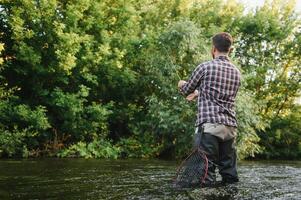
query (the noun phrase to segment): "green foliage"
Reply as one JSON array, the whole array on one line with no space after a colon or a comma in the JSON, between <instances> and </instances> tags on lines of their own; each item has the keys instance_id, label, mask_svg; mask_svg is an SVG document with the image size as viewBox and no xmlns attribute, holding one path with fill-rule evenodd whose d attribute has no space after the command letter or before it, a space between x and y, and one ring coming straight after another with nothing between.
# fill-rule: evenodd
<instances>
[{"instance_id":1,"label":"green foliage","mask_svg":"<svg viewBox=\"0 0 301 200\"><path fill-rule=\"evenodd\" d=\"M296 159L301 158L301 105L297 106L294 106L288 114L280 117L272 121L269 129L265 132L260 134L261 140L262 145L266 147L265 151L259 156L267 158Z\"/></svg>"},{"instance_id":2,"label":"green foliage","mask_svg":"<svg viewBox=\"0 0 301 200\"><path fill-rule=\"evenodd\" d=\"M207 56L205 51L204 44L201 39L200 31L193 22L186 20L180 20L169 25L169 27L152 41L153 42L146 51L152 52L154 48L158 50L152 54L152 57L146 57L146 65L145 74L142 78L142 87L149 88L149 92L145 98L144 108L143 112L145 113L143 118L137 122L133 122L132 131L139 138L147 137L154 145L159 147L155 155L159 155L165 157L180 157L186 154L190 150L191 139L194 132L195 105L186 103L178 92L175 86L180 77L188 76L190 72L198 63L200 58L204 59Z\"/></svg>"},{"instance_id":3,"label":"green foliage","mask_svg":"<svg viewBox=\"0 0 301 200\"><path fill-rule=\"evenodd\" d=\"M4 44L2 43L0 43L0 53L4 50ZM0 58L0 67L3 63L4 59L1 57ZM2 54L0 54L0 55L1 55Z\"/></svg>"},{"instance_id":4,"label":"green foliage","mask_svg":"<svg viewBox=\"0 0 301 200\"><path fill-rule=\"evenodd\" d=\"M41 106L40 106L35 109L28 108L30 107L26 105L17 105L9 101L9 99L0 101L0 125L1 129L0 136L0 150L2 156L28 156L27 150L37 148L39 145L37 140L41 135L42 132L50 127L48 120L45 113L45 109Z\"/></svg>"},{"instance_id":5,"label":"green foliage","mask_svg":"<svg viewBox=\"0 0 301 200\"><path fill-rule=\"evenodd\" d=\"M160 151L155 154L168 157L180 157L187 153L191 147L190 145L191 143L192 135L194 132L194 110L195 106L187 104L187 102L183 102L179 97L175 97L175 99L171 99L164 101L154 96L148 99L149 108L150 108L143 121L136 125L137 127L135 132L139 137L143 137L150 138L149 140L153 141L153 144L158 146Z\"/></svg>"},{"instance_id":6,"label":"green foliage","mask_svg":"<svg viewBox=\"0 0 301 200\"><path fill-rule=\"evenodd\" d=\"M0 157L4 157L2 156L9 157L15 156L24 157L28 157L29 153L28 152L28 148L26 144L26 139L29 138L36 136L38 133L25 129L21 130L15 128L11 131L10 131L2 129L0 131Z\"/></svg>"},{"instance_id":7,"label":"green foliage","mask_svg":"<svg viewBox=\"0 0 301 200\"><path fill-rule=\"evenodd\" d=\"M119 155L120 151L118 147L112 146L112 144L108 141L96 139L89 143L83 142L79 142L70 146L69 147L58 152L57 156L62 157L74 157L93 158L112 158L116 159Z\"/></svg>"},{"instance_id":8,"label":"green foliage","mask_svg":"<svg viewBox=\"0 0 301 200\"><path fill-rule=\"evenodd\" d=\"M101 104L94 102L90 105L85 104L87 102L86 98L89 94L88 88L84 86L79 86L82 88L76 94L68 93L69 92L64 93L61 89L55 89L51 94L49 104L54 110L52 114L56 117L52 118L52 122L55 126L59 130L64 133L69 133L72 140L74 141L88 139L92 139L97 136L104 138L107 136L108 131L107 118L110 113L109 108L112 104L107 104L106 106L102 106Z\"/></svg>"},{"instance_id":9,"label":"green foliage","mask_svg":"<svg viewBox=\"0 0 301 200\"><path fill-rule=\"evenodd\" d=\"M160 152L160 148L162 148L162 144L160 147L160 144L155 144L153 140L152 135L147 135L149 136L144 135L143 137L140 137L136 139L134 138L121 138L119 142L115 145L120 148L120 155L121 157L134 158L149 158L158 156Z\"/></svg>"},{"instance_id":10,"label":"green foliage","mask_svg":"<svg viewBox=\"0 0 301 200\"><path fill-rule=\"evenodd\" d=\"M50 125L46 116L45 111L46 113L45 107L41 106L37 106L36 108L31 108L26 104L17 104L18 98L12 94L16 89L10 89L6 87L8 83L4 83L0 88L0 157L4 156L9 157L15 156L24 157L28 157L29 153L28 149L34 148L38 145L35 140L39 135L42 131L48 129ZM4 78L0 75L0 79L3 80ZM0 52L4 49L0 48ZM1 65L1 70L3 70L2 67Z\"/></svg>"},{"instance_id":11,"label":"green foliage","mask_svg":"<svg viewBox=\"0 0 301 200\"><path fill-rule=\"evenodd\" d=\"M268 141L272 140L272 147L287 147L287 143L283 143L284 135L297 140L298 115L289 119L297 121L289 125L286 116L292 116L290 109L294 104L296 97L300 96L300 72L301 38L300 21L293 9L293 1L267 1L262 8L245 13L242 5L233 0L224 1L220 0L167 0L163 1L141 0L135 1L113 0L88 0L76 1L54 0L45 1L29 0L3 0L0 5L0 26L2 32L0 36L1 67L0 74L0 156L32 155L50 155L92 157L182 157L189 151L194 127L196 107L195 103L188 103L179 94L175 86L179 78L186 79L199 63L211 59L210 48L212 35L220 31L230 31L235 39L235 49L232 56L244 75L243 87L240 92L237 105L237 115L239 123L238 150L240 157L254 156L263 151L271 152ZM267 133L268 137L263 137L265 128L270 125ZM279 129L279 124L289 128ZM295 149L297 144L289 144Z\"/></svg>"},{"instance_id":12,"label":"green foliage","mask_svg":"<svg viewBox=\"0 0 301 200\"><path fill-rule=\"evenodd\" d=\"M298 41L301 31L299 27L301 22L294 10L294 1L280 2L282 1L266 1L264 6L254 12L251 12L237 20L237 39L238 39L236 52L237 60L246 74L245 78L247 83L246 88L255 93L255 98L263 103L261 110L261 115L265 118L272 120L290 108L294 101L300 94L301 73L299 68L300 58L301 54L297 54L300 44Z\"/></svg>"},{"instance_id":13,"label":"green foliage","mask_svg":"<svg viewBox=\"0 0 301 200\"><path fill-rule=\"evenodd\" d=\"M18 105L10 104L6 101L2 101L0 104L0 113L1 111L0 118L3 124L6 124L2 126L10 127L9 126L15 127L13 126L18 126L22 128L28 128L36 131L40 131L45 130L50 127L50 125L46 116L45 112L46 112L44 107L40 106L34 109L34 110L29 107L30 106L24 105Z\"/></svg>"},{"instance_id":14,"label":"green foliage","mask_svg":"<svg viewBox=\"0 0 301 200\"><path fill-rule=\"evenodd\" d=\"M255 102L254 97L248 91L243 88L241 88L237 98L236 111L238 123L238 130L237 143L238 157L241 159L249 156L254 157L256 153L260 153L263 149L259 144L260 139L258 135L257 136L257 131L264 130L268 123L259 115L260 106L260 102Z\"/></svg>"}]
</instances>

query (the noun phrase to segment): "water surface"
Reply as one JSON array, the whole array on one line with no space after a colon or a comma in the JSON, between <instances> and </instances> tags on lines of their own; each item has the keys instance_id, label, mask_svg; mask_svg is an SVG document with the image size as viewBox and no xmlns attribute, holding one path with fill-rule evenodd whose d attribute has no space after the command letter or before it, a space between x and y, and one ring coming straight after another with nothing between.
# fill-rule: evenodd
<instances>
[{"instance_id":1,"label":"water surface","mask_svg":"<svg viewBox=\"0 0 301 200\"><path fill-rule=\"evenodd\" d=\"M0 160L0 199L90 199L197 199L295 199L301 199L301 161L290 162L286 161L268 162L259 161L247 162L240 162L238 168L239 168L240 182L234 185L225 187L213 188L176 190L172 186L171 181L175 173L177 162L158 160L97 160L91 159L87 160L83 159L39 159L35 160Z\"/></svg>"}]
</instances>

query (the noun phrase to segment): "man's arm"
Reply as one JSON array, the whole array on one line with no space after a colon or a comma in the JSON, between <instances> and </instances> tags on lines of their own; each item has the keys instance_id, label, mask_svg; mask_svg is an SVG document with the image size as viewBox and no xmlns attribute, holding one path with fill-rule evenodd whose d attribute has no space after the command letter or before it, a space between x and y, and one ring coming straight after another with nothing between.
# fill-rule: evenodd
<instances>
[{"instance_id":1,"label":"man's arm","mask_svg":"<svg viewBox=\"0 0 301 200\"><path fill-rule=\"evenodd\" d=\"M198 90L195 90L193 93L189 94L186 98L186 100L191 101L195 100L198 96Z\"/></svg>"},{"instance_id":2,"label":"man's arm","mask_svg":"<svg viewBox=\"0 0 301 200\"><path fill-rule=\"evenodd\" d=\"M178 86L180 91L183 95L187 96L195 91L200 82L204 75L204 70L202 65L199 65L193 72L191 76L187 82L182 80L179 81Z\"/></svg>"},{"instance_id":3,"label":"man's arm","mask_svg":"<svg viewBox=\"0 0 301 200\"><path fill-rule=\"evenodd\" d=\"M198 90L193 91L195 92L189 94L188 96L187 94L186 100L191 101L195 100L198 95ZM187 81L182 80L181 79L178 83L178 87L179 89L188 82L185 82Z\"/></svg>"}]
</instances>

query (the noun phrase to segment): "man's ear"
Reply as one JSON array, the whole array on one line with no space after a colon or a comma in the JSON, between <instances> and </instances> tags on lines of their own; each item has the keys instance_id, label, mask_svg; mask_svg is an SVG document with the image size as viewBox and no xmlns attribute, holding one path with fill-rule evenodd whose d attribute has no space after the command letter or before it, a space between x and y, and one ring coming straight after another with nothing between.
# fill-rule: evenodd
<instances>
[{"instance_id":1,"label":"man's ear","mask_svg":"<svg viewBox=\"0 0 301 200\"><path fill-rule=\"evenodd\" d=\"M234 50L234 48L232 47L230 47L228 55L229 54L230 55Z\"/></svg>"},{"instance_id":2,"label":"man's ear","mask_svg":"<svg viewBox=\"0 0 301 200\"><path fill-rule=\"evenodd\" d=\"M215 46L212 46L212 53L215 53L217 50Z\"/></svg>"},{"instance_id":3,"label":"man's ear","mask_svg":"<svg viewBox=\"0 0 301 200\"><path fill-rule=\"evenodd\" d=\"M211 51L211 55L214 60L215 56L215 54L214 56L216 49L214 46L212 46Z\"/></svg>"}]
</instances>

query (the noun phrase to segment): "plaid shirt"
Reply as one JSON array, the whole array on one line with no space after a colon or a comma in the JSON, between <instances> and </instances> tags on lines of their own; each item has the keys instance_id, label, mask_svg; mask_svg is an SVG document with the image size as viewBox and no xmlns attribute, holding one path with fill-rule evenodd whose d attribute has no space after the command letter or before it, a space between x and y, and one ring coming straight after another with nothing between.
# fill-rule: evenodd
<instances>
[{"instance_id":1,"label":"plaid shirt","mask_svg":"<svg viewBox=\"0 0 301 200\"><path fill-rule=\"evenodd\" d=\"M220 56L210 61L206 62L199 65L193 72L187 83L183 85L179 90L186 96L193 92L197 89L199 91L198 100L198 112L197 117L196 126L202 125L204 123L213 123L224 124L224 125L237 127L237 122L234 109L235 98L240 85L240 73L238 69L230 62L228 56Z\"/></svg>"}]
</instances>

